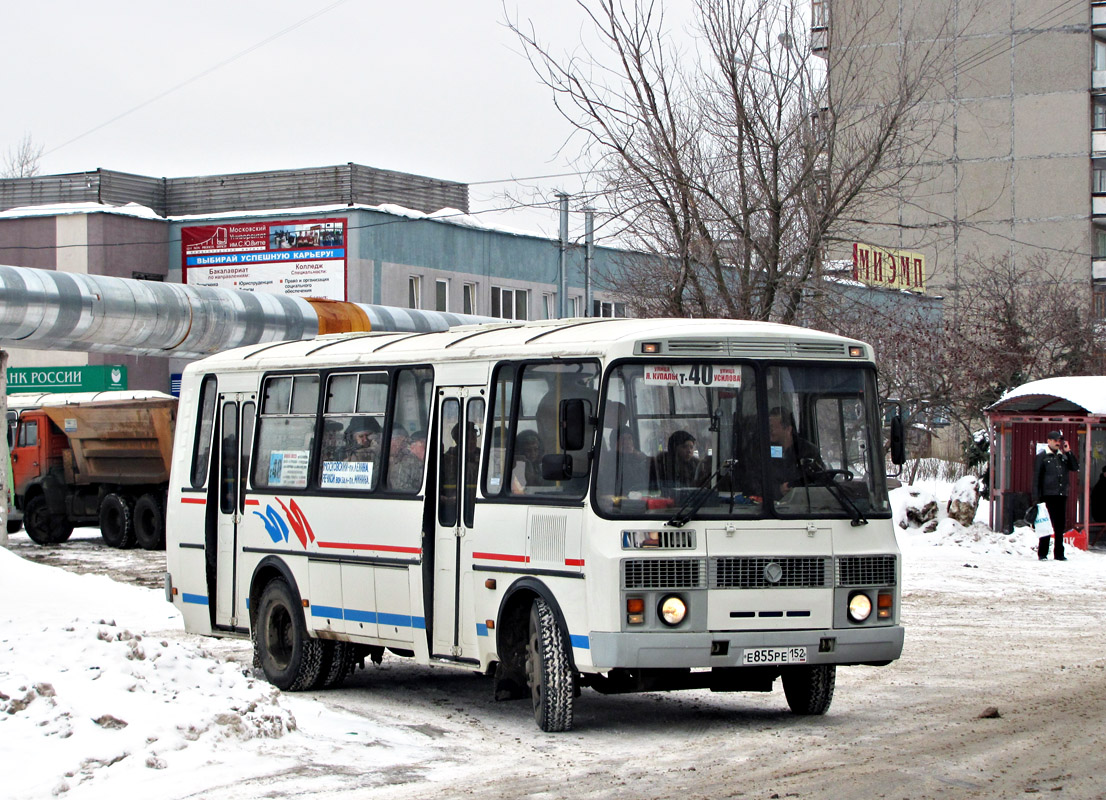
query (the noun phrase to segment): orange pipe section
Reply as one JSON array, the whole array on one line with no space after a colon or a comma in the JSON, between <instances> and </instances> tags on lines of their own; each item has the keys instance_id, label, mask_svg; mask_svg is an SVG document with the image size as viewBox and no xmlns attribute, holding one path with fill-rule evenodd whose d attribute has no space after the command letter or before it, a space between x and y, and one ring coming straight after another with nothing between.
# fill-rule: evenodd
<instances>
[{"instance_id":1,"label":"orange pipe section","mask_svg":"<svg viewBox=\"0 0 1106 800\"><path fill-rule=\"evenodd\" d=\"M371 323L366 312L360 307L353 303L317 298L305 298L317 313L318 319L319 335L334 333L355 332L367 332L372 330Z\"/></svg>"}]
</instances>

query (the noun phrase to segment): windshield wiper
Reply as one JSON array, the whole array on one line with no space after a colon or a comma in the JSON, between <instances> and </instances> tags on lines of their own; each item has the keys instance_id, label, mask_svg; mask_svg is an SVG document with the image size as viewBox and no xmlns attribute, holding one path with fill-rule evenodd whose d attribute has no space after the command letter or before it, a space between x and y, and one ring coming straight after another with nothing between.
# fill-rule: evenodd
<instances>
[{"instance_id":1,"label":"windshield wiper","mask_svg":"<svg viewBox=\"0 0 1106 800\"><path fill-rule=\"evenodd\" d=\"M729 474L735 462L731 460L725 460L714 473L707 478L690 494L676 513L667 523L671 527L682 528L712 495L717 485L718 479L723 475Z\"/></svg>"},{"instance_id":2,"label":"windshield wiper","mask_svg":"<svg viewBox=\"0 0 1106 800\"><path fill-rule=\"evenodd\" d=\"M847 470L823 469L812 476L809 482L804 474L803 484L806 489L812 486L823 486L852 517L852 526L867 525L868 521L859 508L847 495L841 487L835 483L834 477L839 474L843 475L846 480L852 480L853 474Z\"/></svg>"}]
</instances>

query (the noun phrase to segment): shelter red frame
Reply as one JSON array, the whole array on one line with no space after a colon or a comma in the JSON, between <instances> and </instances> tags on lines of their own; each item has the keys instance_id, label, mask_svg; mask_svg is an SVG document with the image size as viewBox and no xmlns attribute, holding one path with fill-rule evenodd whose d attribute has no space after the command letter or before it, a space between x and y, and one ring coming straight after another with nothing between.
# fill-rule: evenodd
<instances>
[{"instance_id":1,"label":"shelter red frame","mask_svg":"<svg viewBox=\"0 0 1106 800\"><path fill-rule=\"evenodd\" d=\"M1031 504L1033 470L1037 444L1045 442L1048 431L1059 430L1071 442L1080 464L1079 472L1072 476L1068 504L1069 527L1082 534L1075 541L1092 544L1106 540L1106 520L1091 520L1089 516L1091 488L1106 463L1106 376L1086 376L1082 377L1054 378L1031 382L1009 392L986 410L990 439L989 469L991 488L990 524L993 530L1010 531L1015 520L1022 517Z\"/></svg>"}]
</instances>

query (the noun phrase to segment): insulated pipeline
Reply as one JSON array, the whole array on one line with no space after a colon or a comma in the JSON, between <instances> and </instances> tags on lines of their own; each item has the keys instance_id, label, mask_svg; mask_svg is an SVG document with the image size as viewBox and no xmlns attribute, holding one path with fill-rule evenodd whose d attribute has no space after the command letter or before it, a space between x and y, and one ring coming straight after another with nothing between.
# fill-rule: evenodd
<instances>
[{"instance_id":1,"label":"insulated pipeline","mask_svg":"<svg viewBox=\"0 0 1106 800\"><path fill-rule=\"evenodd\" d=\"M53 350L74 350L134 355L197 358L238 346L272 341L310 339L322 334L343 331L434 331L465 324L494 321L486 317L258 293L0 265L0 346Z\"/></svg>"}]
</instances>

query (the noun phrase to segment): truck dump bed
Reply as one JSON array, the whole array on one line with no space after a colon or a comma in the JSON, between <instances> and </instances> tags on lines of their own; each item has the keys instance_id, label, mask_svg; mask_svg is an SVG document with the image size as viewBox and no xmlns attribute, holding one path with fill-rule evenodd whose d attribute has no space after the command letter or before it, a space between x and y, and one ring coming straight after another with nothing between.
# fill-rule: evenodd
<instances>
[{"instance_id":1,"label":"truck dump bed","mask_svg":"<svg viewBox=\"0 0 1106 800\"><path fill-rule=\"evenodd\" d=\"M129 485L163 483L169 478L177 403L176 399L145 399L72 404L41 408L56 426L68 436L73 457L65 459L66 480L78 485L102 482Z\"/></svg>"}]
</instances>

